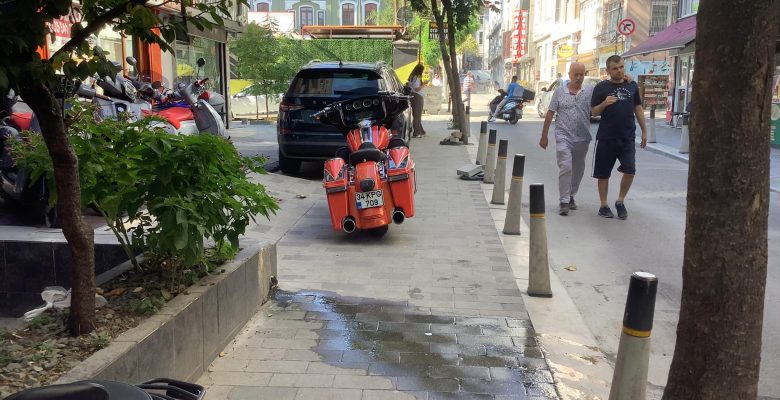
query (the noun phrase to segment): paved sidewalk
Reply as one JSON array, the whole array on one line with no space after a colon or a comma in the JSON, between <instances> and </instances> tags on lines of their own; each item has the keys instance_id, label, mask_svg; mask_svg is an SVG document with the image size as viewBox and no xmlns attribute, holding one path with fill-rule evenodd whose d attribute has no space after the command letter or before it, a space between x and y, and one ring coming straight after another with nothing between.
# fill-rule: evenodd
<instances>
[{"instance_id":1,"label":"paved sidewalk","mask_svg":"<svg viewBox=\"0 0 780 400\"><path fill-rule=\"evenodd\" d=\"M207 399L500 399L557 399L553 379L543 355L479 182L456 180L455 169L469 161L465 146L439 146L438 141L446 135L446 122L425 122L430 137L413 140L412 151L417 165L418 187L415 216L401 225L392 225L386 237L378 239L359 233L349 236L331 230L325 198L318 181L306 181L274 174L260 178L272 193L283 190L290 198L289 184L298 182L296 190L311 195L297 204L294 197L282 203L282 207L293 206L303 214L278 243L278 271L279 289L199 381L208 387ZM273 223L251 234L268 234L273 229ZM288 222L295 220L293 211L284 218Z\"/></svg>"},{"instance_id":2,"label":"paved sidewalk","mask_svg":"<svg viewBox=\"0 0 780 400\"><path fill-rule=\"evenodd\" d=\"M655 119L656 133L656 143L649 143L647 149L663 154L687 163L689 158L689 153L680 153L679 149L681 138L681 129L672 127L667 124L664 119ZM770 187L772 191L780 192L780 148L772 147L770 153ZM649 114L646 122L650 123Z\"/></svg>"}]
</instances>

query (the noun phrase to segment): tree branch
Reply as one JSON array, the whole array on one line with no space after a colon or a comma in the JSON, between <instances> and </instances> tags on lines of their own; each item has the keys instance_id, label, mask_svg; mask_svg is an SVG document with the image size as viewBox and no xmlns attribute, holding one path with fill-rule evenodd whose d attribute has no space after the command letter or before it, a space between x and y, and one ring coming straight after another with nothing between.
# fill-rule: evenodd
<instances>
[{"instance_id":1,"label":"tree branch","mask_svg":"<svg viewBox=\"0 0 780 400\"><path fill-rule=\"evenodd\" d=\"M106 24L126 12L127 5L132 4L144 5L150 0L128 0L128 1L119 5L99 16L88 24L84 29L80 31L74 36L62 47L54 53L52 55L48 60L52 60L64 52L69 51L77 47L91 35L99 31Z\"/></svg>"}]
</instances>

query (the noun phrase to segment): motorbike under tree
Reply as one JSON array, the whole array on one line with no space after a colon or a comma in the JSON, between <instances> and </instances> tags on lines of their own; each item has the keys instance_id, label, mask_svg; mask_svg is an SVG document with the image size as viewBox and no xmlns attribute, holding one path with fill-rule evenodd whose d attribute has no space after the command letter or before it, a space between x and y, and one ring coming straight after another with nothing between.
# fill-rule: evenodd
<instances>
[{"instance_id":1,"label":"motorbike under tree","mask_svg":"<svg viewBox=\"0 0 780 400\"><path fill-rule=\"evenodd\" d=\"M371 235L381 236L386 233L391 222L401 224L408 218L414 216L414 195L416 191L416 175L414 161L410 158L409 148L402 138L390 135L390 127L397 116L409 107L409 97L389 92L379 92L379 94L335 102L312 116L322 122L337 128L346 135L347 147L338 150L335 158L327 160L324 165L323 185L326 193L333 230L351 233L358 229L365 230Z\"/></svg>"},{"instance_id":2,"label":"motorbike under tree","mask_svg":"<svg viewBox=\"0 0 780 400\"><path fill-rule=\"evenodd\" d=\"M18 167L11 150L10 144L11 140L24 140L21 134L22 131L28 131L40 134L41 130L36 117L30 108L12 91L4 96L0 105L0 196L5 200L32 210L48 228L59 228L59 223L56 208L49 204L49 190L46 180L42 177L33 181L30 173L27 169Z\"/></svg>"}]
</instances>

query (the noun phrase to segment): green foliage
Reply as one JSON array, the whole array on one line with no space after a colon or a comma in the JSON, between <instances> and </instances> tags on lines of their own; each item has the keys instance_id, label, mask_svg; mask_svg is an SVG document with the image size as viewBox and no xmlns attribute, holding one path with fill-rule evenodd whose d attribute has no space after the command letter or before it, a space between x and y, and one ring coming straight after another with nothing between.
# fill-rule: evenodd
<instances>
[{"instance_id":1,"label":"green foliage","mask_svg":"<svg viewBox=\"0 0 780 400\"><path fill-rule=\"evenodd\" d=\"M90 339L92 346L98 349L102 349L108 347L111 342L111 338L108 334L103 332L93 331L90 335L89 339Z\"/></svg>"},{"instance_id":2,"label":"green foliage","mask_svg":"<svg viewBox=\"0 0 780 400\"><path fill-rule=\"evenodd\" d=\"M8 330L4 328L0 328L0 369L6 366L13 361L13 356L11 352L10 347L12 336Z\"/></svg>"},{"instance_id":3,"label":"green foliage","mask_svg":"<svg viewBox=\"0 0 780 400\"><path fill-rule=\"evenodd\" d=\"M49 325L57 321L48 313L45 312L40 315L35 317L29 321L28 326L33 329L39 329L44 326Z\"/></svg>"},{"instance_id":4,"label":"green foliage","mask_svg":"<svg viewBox=\"0 0 780 400\"><path fill-rule=\"evenodd\" d=\"M149 297L145 297L141 299L130 299L129 306L132 311L140 315L152 315L158 312L160 307L161 307L165 304L165 300L159 296L153 296Z\"/></svg>"},{"instance_id":5,"label":"green foliage","mask_svg":"<svg viewBox=\"0 0 780 400\"><path fill-rule=\"evenodd\" d=\"M278 208L274 199L267 194L263 185L249 181L248 173L264 173L262 157L242 157L226 139L212 135L171 135L159 128L153 128L149 118L132 123L119 120L106 120L96 123L93 117L93 107L74 102L67 115L70 120L69 136L79 159L79 172L82 189L82 205L96 205L130 257L135 260L135 250L148 251L164 257L180 257L183 265L189 267L204 262L206 240L212 240L219 248L228 242L232 248L238 248L238 239L258 213L266 217ZM53 175L47 150L39 135L32 135L29 141L14 141L12 146L20 165L30 169L35 177L44 175L50 180ZM126 226L134 226L131 232Z\"/></svg>"},{"instance_id":6,"label":"green foliage","mask_svg":"<svg viewBox=\"0 0 780 400\"><path fill-rule=\"evenodd\" d=\"M240 78L252 80L256 82L248 88L247 95L274 95L286 91L289 79L296 71L290 66L282 62L284 47L281 40L274 37L276 27L272 24L261 26L253 23L248 26L248 31L230 43L231 52L237 56L238 62L237 74Z\"/></svg>"}]
</instances>

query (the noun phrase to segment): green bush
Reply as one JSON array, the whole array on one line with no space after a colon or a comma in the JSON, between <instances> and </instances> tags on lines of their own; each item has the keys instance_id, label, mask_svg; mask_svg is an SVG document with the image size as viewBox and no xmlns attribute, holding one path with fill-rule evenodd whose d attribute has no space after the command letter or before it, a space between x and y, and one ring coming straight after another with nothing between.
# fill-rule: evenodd
<instances>
[{"instance_id":1,"label":"green bush","mask_svg":"<svg viewBox=\"0 0 780 400\"><path fill-rule=\"evenodd\" d=\"M150 118L134 122L114 120L95 121L92 106L74 102L68 114L70 140L78 157L83 206L93 205L102 214L136 266L140 269L135 257L137 251L151 252L156 257L179 259L185 267L204 263L207 240L213 240L219 250L229 249L231 258L238 249L238 239L258 213L266 217L278 208L276 201L266 193L264 186L248 180L248 173L264 173L262 157L242 157L226 139L212 135L171 135L159 128L153 128ZM32 134L26 140L12 144L20 165L31 169L34 177L46 176L50 187L54 188L51 159L40 135ZM51 199L56 202L56 191Z\"/></svg>"}]
</instances>

